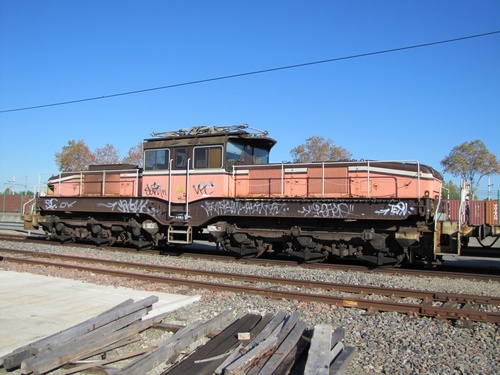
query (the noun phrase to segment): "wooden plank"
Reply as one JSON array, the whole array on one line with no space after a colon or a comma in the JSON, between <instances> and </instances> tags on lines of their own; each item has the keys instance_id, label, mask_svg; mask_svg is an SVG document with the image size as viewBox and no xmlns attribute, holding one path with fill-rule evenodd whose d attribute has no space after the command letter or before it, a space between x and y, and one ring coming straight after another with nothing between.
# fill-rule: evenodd
<instances>
[{"instance_id":1,"label":"wooden plank","mask_svg":"<svg viewBox=\"0 0 500 375\"><path fill-rule=\"evenodd\" d=\"M88 354L86 356L81 358L82 360L101 354L105 357L107 352L111 351L116 349L142 340L141 339L137 334L136 336L127 338L125 339L104 347L96 348L96 350L95 351Z\"/></svg>"},{"instance_id":2,"label":"wooden plank","mask_svg":"<svg viewBox=\"0 0 500 375\"><path fill-rule=\"evenodd\" d=\"M255 338L245 347L240 349L240 354L236 356L235 360L227 365L223 371L226 375L230 370L236 372L241 370L241 368L250 366L252 361L255 361L269 349L267 346L259 348L253 353L247 354L256 349L261 344L273 338L273 344L277 343L277 335L283 326L286 315L284 312L278 312L269 322ZM259 352L262 350L263 353Z\"/></svg>"},{"instance_id":3,"label":"wooden plank","mask_svg":"<svg viewBox=\"0 0 500 375\"><path fill-rule=\"evenodd\" d=\"M103 325L107 324L112 321L123 315L123 309L134 304L133 299L129 299L106 311L79 324L54 334L33 342L29 344L16 349L11 353L4 356L1 361L6 369L9 370L20 366L23 360L32 356L51 343L57 342L62 343L73 337L84 334L98 328Z\"/></svg>"},{"instance_id":4,"label":"wooden plank","mask_svg":"<svg viewBox=\"0 0 500 375\"><path fill-rule=\"evenodd\" d=\"M248 314L234 322L202 347L180 363L162 374L163 375L178 375L195 374L200 375L209 374L213 374L216 369L239 343L237 336L239 332L250 332L258 323L262 317L255 314ZM216 358L208 362L197 362L207 358ZM218 357L223 354L223 357Z\"/></svg>"},{"instance_id":5,"label":"wooden plank","mask_svg":"<svg viewBox=\"0 0 500 375\"><path fill-rule=\"evenodd\" d=\"M160 345L157 347L160 347L177 338L201 326L204 322L198 321L182 328L172 336ZM94 367L93 371L97 370L100 373L107 375L114 375L121 374L121 370L113 367L99 366L95 368ZM128 364L127 366L133 366L135 363L143 360L143 358L140 358Z\"/></svg>"},{"instance_id":6,"label":"wooden plank","mask_svg":"<svg viewBox=\"0 0 500 375\"><path fill-rule=\"evenodd\" d=\"M229 364L233 362L238 358L242 356L243 349L248 343L243 343L235 349L233 351L224 362L220 364L214 372L217 375L222 375L224 368L228 366ZM263 316L260 321L251 331L251 337L256 338L267 326L271 321L275 315L269 313Z\"/></svg>"},{"instance_id":7,"label":"wooden plank","mask_svg":"<svg viewBox=\"0 0 500 375\"><path fill-rule=\"evenodd\" d=\"M163 319L165 315L161 315L121 329L118 331L96 339L92 341L80 341L80 347L64 345L51 351L47 350L42 352L36 356L23 361L21 365L21 370L23 375L32 372L36 375L48 372L69 362L84 357L89 353L94 352L96 347L101 347L109 345L132 336L152 326Z\"/></svg>"},{"instance_id":8,"label":"wooden plank","mask_svg":"<svg viewBox=\"0 0 500 375\"><path fill-rule=\"evenodd\" d=\"M277 335L271 335L265 340L260 342L260 344L256 346L251 350L225 368L224 375L237 375L244 374L246 370L250 367L258 360L263 357L268 355L275 350L276 345L278 340Z\"/></svg>"},{"instance_id":9,"label":"wooden plank","mask_svg":"<svg viewBox=\"0 0 500 375\"><path fill-rule=\"evenodd\" d=\"M353 347L347 347L343 349L343 350L331 365L329 372L330 375L341 375L345 374L345 372L350 361L354 358L357 348Z\"/></svg>"},{"instance_id":10,"label":"wooden plank","mask_svg":"<svg viewBox=\"0 0 500 375\"><path fill-rule=\"evenodd\" d=\"M199 339L211 333L220 332L232 321L232 312L227 310L206 323L200 324L193 329L186 328L180 330L156 350L143 356L141 359L131 364L120 370L120 375L129 375L144 374L157 366L161 363L170 361L174 357L183 349Z\"/></svg>"},{"instance_id":11,"label":"wooden plank","mask_svg":"<svg viewBox=\"0 0 500 375\"><path fill-rule=\"evenodd\" d=\"M121 307L121 308L114 310L110 313L103 316L101 314L92 319L88 323L83 325L79 324L75 327L83 326L79 329L72 330L71 328L63 332L63 334L50 338L43 346L30 344L30 348L37 348L40 350L61 344L69 341L76 337L88 334L97 331L98 329L109 330L108 325L114 324L124 318L122 327L127 320L131 322L138 319L127 319L126 317L133 314L141 317L146 315L151 309L153 304L158 301L158 297L153 295L136 302ZM32 350L32 353L37 354L37 353ZM120 325L121 323L116 324Z\"/></svg>"},{"instance_id":12,"label":"wooden plank","mask_svg":"<svg viewBox=\"0 0 500 375\"><path fill-rule=\"evenodd\" d=\"M98 366L102 366L108 364L120 361L140 355L152 351L158 348L155 346L152 347L142 348L129 353L127 353L117 356L110 357L103 360L95 361L90 362L92 363L83 364L70 368L72 369L64 370L60 375L68 375L86 370L91 369Z\"/></svg>"},{"instance_id":13,"label":"wooden plank","mask_svg":"<svg viewBox=\"0 0 500 375\"><path fill-rule=\"evenodd\" d=\"M330 354L330 358L329 363L331 364L338 356L343 350L344 348L344 346L342 342L339 342L335 344L335 346L331 349Z\"/></svg>"},{"instance_id":14,"label":"wooden plank","mask_svg":"<svg viewBox=\"0 0 500 375\"><path fill-rule=\"evenodd\" d=\"M332 330L331 325L321 324L315 326L311 342L307 360L304 372L305 375L325 375L329 374Z\"/></svg>"},{"instance_id":15,"label":"wooden plank","mask_svg":"<svg viewBox=\"0 0 500 375\"><path fill-rule=\"evenodd\" d=\"M262 341L268 337L277 327L283 324L283 321L286 317L286 313L282 312L277 313L265 327L245 348L247 351L250 350L257 345Z\"/></svg>"},{"instance_id":16,"label":"wooden plank","mask_svg":"<svg viewBox=\"0 0 500 375\"><path fill-rule=\"evenodd\" d=\"M341 341L344 337L345 333L345 329L341 327L336 329L333 331L331 340L332 344L332 350L336 343L337 343Z\"/></svg>"},{"instance_id":17,"label":"wooden plank","mask_svg":"<svg viewBox=\"0 0 500 375\"><path fill-rule=\"evenodd\" d=\"M82 357L77 355L80 354L88 356L92 353L85 352L81 352L81 347L86 347L85 344L89 342L98 342L103 339L109 338L115 332L129 325L133 322L137 321L147 313L146 308L120 318L115 321L86 334L81 335L74 338L70 341L58 344L58 342L52 343L40 349L40 351L36 356L25 359L21 364L21 368L29 368L34 363L48 356L53 356L60 355L64 358L70 355L71 361ZM103 347L97 344L93 348L92 352L97 348ZM108 344L112 344L115 342L111 342Z\"/></svg>"},{"instance_id":18,"label":"wooden plank","mask_svg":"<svg viewBox=\"0 0 500 375\"><path fill-rule=\"evenodd\" d=\"M256 336L255 342L259 341L256 345L251 348L224 369L224 374L232 374L232 375L244 373L249 367L253 366L255 362L264 360L265 357L269 357L275 350L278 345L279 345L278 336L285 324L285 319L280 322L281 318L281 314L278 314L271 321L257 337ZM275 327L271 333L269 327ZM263 333L268 334L265 338Z\"/></svg>"},{"instance_id":19,"label":"wooden plank","mask_svg":"<svg viewBox=\"0 0 500 375\"><path fill-rule=\"evenodd\" d=\"M282 343L293 329L297 323L300 317L300 312L294 312L293 314L285 318L283 325L279 331L277 335L277 341L275 347L278 348ZM270 354L268 358L260 358L258 362L253 367L253 368L248 371L248 375L253 375L258 373L266 364L269 359L274 355L275 351Z\"/></svg>"},{"instance_id":20,"label":"wooden plank","mask_svg":"<svg viewBox=\"0 0 500 375\"><path fill-rule=\"evenodd\" d=\"M261 375L271 375L280 365L296 345L301 338L306 328L306 322L301 321L295 324L293 329L271 357L262 368L258 374Z\"/></svg>"},{"instance_id":21,"label":"wooden plank","mask_svg":"<svg viewBox=\"0 0 500 375\"><path fill-rule=\"evenodd\" d=\"M216 375L220 375L224 373L224 369L237 358L241 355L240 351L243 347L243 344L239 344L238 347L231 352L224 362L221 363L214 372Z\"/></svg>"},{"instance_id":22,"label":"wooden plank","mask_svg":"<svg viewBox=\"0 0 500 375\"><path fill-rule=\"evenodd\" d=\"M285 319L284 324L278 335L278 339L280 343L285 339L295 326L299 320L300 318L300 313L298 312L294 312L293 314L289 316Z\"/></svg>"},{"instance_id":23,"label":"wooden plank","mask_svg":"<svg viewBox=\"0 0 500 375\"><path fill-rule=\"evenodd\" d=\"M165 323L158 323L152 328L155 328L163 330L168 332L172 332L174 333L178 331L179 329L184 328L184 325L171 324Z\"/></svg>"},{"instance_id":24,"label":"wooden plank","mask_svg":"<svg viewBox=\"0 0 500 375\"><path fill-rule=\"evenodd\" d=\"M310 341L303 336L299 340L297 344L284 359L275 371L275 374L287 374L291 371L294 366L305 353L307 349L310 345Z\"/></svg>"}]
</instances>

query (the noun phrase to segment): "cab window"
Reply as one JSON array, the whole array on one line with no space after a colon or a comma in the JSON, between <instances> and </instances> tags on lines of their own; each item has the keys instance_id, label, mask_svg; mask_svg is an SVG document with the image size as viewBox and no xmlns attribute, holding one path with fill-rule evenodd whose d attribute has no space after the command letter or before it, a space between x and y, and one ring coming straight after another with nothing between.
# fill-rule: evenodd
<instances>
[{"instance_id":1,"label":"cab window","mask_svg":"<svg viewBox=\"0 0 500 375\"><path fill-rule=\"evenodd\" d=\"M194 165L193 163L195 169L210 168L222 168L222 147L217 146L215 147L198 147L194 149Z\"/></svg>"},{"instance_id":2,"label":"cab window","mask_svg":"<svg viewBox=\"0 0 500 375\"><path fill-rule=\"evenodd\" d=\"M145 157L144 170L169 170L169 149L158 149L156 150L145 150Z\"/></svg>"},{"instance_id":3,"label":"cab window","mask_svg":"<svg viewBox=\"0 0 500 375\"><path fill-rule=\"evenodd\" d=\"M175 151L175 164L176 168L185 168L187 164L187 148L177 148Z\"/></svg>"},{"instance_id":4,"label":"cab window","mask_svg":"<svg viewBox=\"0 0 500 375\"><path fill-rule=\"evenodd\" d=\"M241 144L230 142L228 142L226 148L226 156L228 161L228 165L233 165L239 163L243 163L245 159L245 146Z\"/></svg>"},{"instance_id":5,"label":"cab window","mask_svg":"<svg viewBox=\"0 0 500 375\"><path fill-rule=\"evenodd\" d=\"M254 149L253 156L253 160L254 164L268 164L269 162L269 151L267 150L255 147Z\"/></svg>"}]
</instances>

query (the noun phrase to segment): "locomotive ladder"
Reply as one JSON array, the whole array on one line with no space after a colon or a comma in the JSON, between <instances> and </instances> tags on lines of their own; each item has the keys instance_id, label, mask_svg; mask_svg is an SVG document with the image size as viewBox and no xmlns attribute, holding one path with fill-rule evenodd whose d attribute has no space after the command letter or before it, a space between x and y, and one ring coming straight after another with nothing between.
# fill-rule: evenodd
<instances>
[{"instance_id":1,"label":"locomotive ladder","mask_svg":"<svg viewBox=\"0 0 500 375\"><path fill-rule=\"evenodd\" d=\"M190 175L189 171L189 167L191 159L187 158L186 168L185 195L184 210L180 212L172 212L172 169L173 159L169 159L169 176L168 199L168 217L171 218L176 217L176 218L185 222L189 219L189 179ZM168 244L193 244L193 232L191 226L170 224L168 227L167 232L167 238Z\"/></svg>"}]
</instances>

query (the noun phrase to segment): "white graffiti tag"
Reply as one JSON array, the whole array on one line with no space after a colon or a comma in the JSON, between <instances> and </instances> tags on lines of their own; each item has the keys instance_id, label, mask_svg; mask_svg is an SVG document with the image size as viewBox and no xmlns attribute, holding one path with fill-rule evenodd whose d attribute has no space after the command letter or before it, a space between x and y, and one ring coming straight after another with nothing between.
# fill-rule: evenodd
<instances>
[{"instance_id":1,"label":"white graffiti tag","mask_svg":"<svg viewBox=\"0 0 500 375\"><path fill-rule=\"evenodd\" d=\"M45 200L45 209L48 210L52 210L63 209L72 208L76 201L70 202L65 201L59 202L59 200L55 198L51 198L53 199L49 199Z\"/></svg>"},{"instance_id":2,"label":"white graffiti tag","mask_svg":"<svg viewBox=\"0 0 500 375\"><path fill-rule=\"evenodd\" d=\"M400 202L396 204L389 204L389 207L382 209L377 210L376 209L375 214L382 215L386 215L405 216L409 214L409 210L412 208L408 209L408 203L402 202Z\"/></svg>"},{"instance_id":3,"label":"white graffiti tag","mask_svg":"<svg viewBox=\"0 0 500 375\"><path fill-rule=\"evenodd\" d=\"M121 200L114 202L102 203L98 203L97 206L105 207L110 209L113 211L117 211L127 213L144 213L149 214L154 216L161 213L158 209L150 206L149 204L149 200L137 199L131 199L127 200L122 198Z\"/></svg>"},{"instance_id":4,"label":"white graffiti tag","mask_svg":"<svg viewBox=\"0 0 500 375\"><path fill-rule=\"evenodd\" d=\"M307 206L303 206L301 210L297 211L304 216L320 217L335 218L342 218L347 217L352 214L354 210L354 206L344 203L337 204L335 203L314 203Z\"/></svg>"},{"instance_id":5,"label":"white graffiti tag","mask_svg":"<svg viewBox=\"0 0 500 375\"><path fill-rule=\"evenodd\" d=\"M248 202L243 203L227 200L216 202L205 202L202 206L208 216L221 215L250 215L273 216L284 213L288 210L286 204L282 203L276 203L256 202L258 203Z\"/></svg>"}]
</instances>

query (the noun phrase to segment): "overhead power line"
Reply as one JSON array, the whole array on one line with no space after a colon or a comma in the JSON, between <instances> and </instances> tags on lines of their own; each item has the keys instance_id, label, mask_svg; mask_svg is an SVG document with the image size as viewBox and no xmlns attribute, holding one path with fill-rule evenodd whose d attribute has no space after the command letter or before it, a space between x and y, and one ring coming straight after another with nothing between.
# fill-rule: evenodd
<instances>
[{"instance_id":1,"label":"overhead power line","mask_svg":"<svg viewBox=\"0 0 500 375\"><path fill-rule=\"evenodd\" d=\"M254 71L198 80L144 89L87 98L26 107L3 110L0 110L1 113L30 110L48 107L65 105L98 100L147 92L167 89L216 81L272 72L328 63L339 61L395 52L432 46L442 44L455 42L499 34L500 30L486 33L467 36L457 38L414 45L384 50L359 54L322 60L297 64L259 70Z\"/></svg>"}]
</instances>

